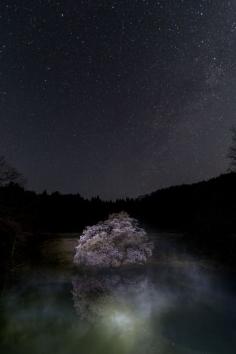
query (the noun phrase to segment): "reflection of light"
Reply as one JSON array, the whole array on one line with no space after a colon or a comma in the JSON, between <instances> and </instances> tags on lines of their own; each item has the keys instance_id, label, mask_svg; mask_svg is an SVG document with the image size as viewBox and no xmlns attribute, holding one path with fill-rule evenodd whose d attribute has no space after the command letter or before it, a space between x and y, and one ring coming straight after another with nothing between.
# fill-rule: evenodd
<instances>
[{"instance_id":1,"label":"reflection of light","mask_svg":"<svg viewBox=\"0 0 236 354\"><path fill-rule=\"evenodd\" d=\"M120 306L112 306L107 308L104 312L103 322L105 326L104 328L107 335L113 336L115 334L117 335L117 339L119 338L120 343L124 343L122 344L128 346L134 345L137 338L142 333L145 326L144 320L141 316L137 316L137 313L126 307Z\"/></svg>"},{"instance_id":2,"label":"reflection of light","mask_svg":"<svg viewBox=\"0 0 236 354\"><path fill-rule=\"evenodd\" d=\"M115 338L117 345L126 353L130 352L142 332L143 323L141 319L137 315L135 312L125 306L121 306L111 306L106 308L103 319L104 329L103 336L104 334L110 338Z\"/></svg>"},{"instance_id":3,"label":"reflection of light","mask_svg":"<svg viewBox=\"0 0 236 354\"><path fill-rule=\"evenodd\" d=\"M111 317L111 322L113 326L118 327L118 328L126 331L132 329L134 326L134 320L128 314L120 312L115 312Z\"/></svg>"}]
</instances>

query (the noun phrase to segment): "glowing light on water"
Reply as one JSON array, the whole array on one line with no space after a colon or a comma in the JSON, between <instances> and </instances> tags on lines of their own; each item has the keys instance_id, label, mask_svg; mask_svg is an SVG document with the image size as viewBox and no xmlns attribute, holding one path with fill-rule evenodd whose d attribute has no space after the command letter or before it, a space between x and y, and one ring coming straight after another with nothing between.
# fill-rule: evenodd
<instances>
[{"instance_id":1,"label":"glowing light on water","mask_svg":"<svg viewBox=\"0 0 236 354\"><path fill-rule=\"evenodd\" d=\"M135 322L133 318L127 314L125 313L119 312L115 312L115 313L111 315L111 323L115 328L116 326L119 330L128 331L134 329Z\"/></svg>"},{"instance_id":2,"label":"glowing light on water","mask_svg":"<svg viewBox=\"0 0 236 354\"><path fill-rule=\"evenodd\" d=\"M115 341L117 348L119 347L120 353L129 353L133 350L145 327L145 323L142 317L140 316L134 311L126 306L119 305L114 303L113 306L109 306L104 310L103 319L99 324L103 324L100 328L102 337L107 338L108 342L112 339L113 343Z\"/></svg>"},{"instance_id":3,"label":"glowing light on water","mask_svg":"<svg viewBox=\"0 0 236 354\"><path fill-rule=\"evenodd\" d=\"M145 336L145 332L148 332L148 328L149 324L148 318L145 318L140 312L133 309L128 306L124 306L116 304L112 306L108 306L104 311L102 323L103 323L102 329L103 335L114 338L114 333L116 336L117 344L121 345L128 350L129 349L133 348L141 336L144 338Z\"/></svg>"}]
</instances>

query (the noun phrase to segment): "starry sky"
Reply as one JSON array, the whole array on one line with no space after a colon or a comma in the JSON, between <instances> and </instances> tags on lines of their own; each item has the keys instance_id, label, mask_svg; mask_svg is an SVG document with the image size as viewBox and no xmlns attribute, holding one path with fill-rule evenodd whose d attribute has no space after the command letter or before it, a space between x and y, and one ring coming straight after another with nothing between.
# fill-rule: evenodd
<instances>
[{"instance_id":1,"label":"starry sky","mask_svg":"<svg viewBox=\"0 0 236 354\"><path fill-rule=\"evenodd\" d=\"M169 185L195 182L227 171L228 162L226 157L231 138L230 128L236 121L236 2L221 0L62 0L1 0L0 5L0 153L23 173L28 181L27 188L39 191L45 190L72 193L78 192L85 197L98 195L106 199L128 196L135 197Z\"/></svg>"}]
</instances>

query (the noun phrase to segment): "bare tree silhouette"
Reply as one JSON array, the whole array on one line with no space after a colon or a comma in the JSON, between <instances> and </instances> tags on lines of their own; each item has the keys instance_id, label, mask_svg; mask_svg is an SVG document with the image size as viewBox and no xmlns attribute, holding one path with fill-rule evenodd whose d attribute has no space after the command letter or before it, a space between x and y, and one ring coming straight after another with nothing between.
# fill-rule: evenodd
<instances>
[{"instance_id":1,"label":"bare tree silhouette","mask_svg":"<svg viewBox=\"0 0 236 354\"><path fill-rule=\"evenodd\" d=\"M15 168L9 164L6 160L4 156L0 156L0 187L4 186L10 183L16 183L20 185L22 185L26 182L25 181L22 174Z\"/></svg>"},{"instance_id":2,"label":"bare tree silhouette","mask_svg":"<svg viewBox=\"0 0 236 354\"><path fill-rule=\"evenodd\" d=\"M236 127L233 127L232 130L232 140L230 148L229 147L228 157L230 161L230 170L234 172L236 172Z\"/></svg>"}]
</instances>

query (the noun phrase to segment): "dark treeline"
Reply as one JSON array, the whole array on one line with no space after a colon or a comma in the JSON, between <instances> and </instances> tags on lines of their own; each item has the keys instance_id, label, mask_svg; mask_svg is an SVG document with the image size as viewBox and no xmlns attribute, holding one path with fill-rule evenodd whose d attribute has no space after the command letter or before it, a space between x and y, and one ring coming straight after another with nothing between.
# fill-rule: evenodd
<instances>
[{"instance_id":1,"label":"dark treeline","mask_svg":"<svg viewBox=\"0 0 236 354\"><path fill-rule=\"evenodd\" d=\"M229 173L210 180L189 185L181 185L163 189L135 199L122 199L114 201L103 201L98 197L90 199L85 199L78 194L61 194L57 192L49 194L45 192L38 194L32 191L28 191L16 184L11 183L7 186L0 188L0 217L4 219L10 219L19 224L23 231L34 232L79 232L87 225L93 224L105 218L111 213L125 210L133 216L138 218L141 222L149 224L158 229L178 231L194 231L208 233L236 231L236 173Z\"/></svg>"},{"instance_id":2,"label":"dark treeline","mask_svg":"<svg viewBox=\"0 0 236 354\"><path fill-rule=\"evenodd\" d=\"M80 232L86 225L90 225L104 219L113 212L126 211L132 216L137 218L146 227L161 231L183 232L188 240L201 248L214 251L214 249L224 249L225 257L235 251L236 215L236 173L228 173L208 181L187 185L176 186L156 191L151 194L134 199L128 199L112 201L103 201L98 197L88 200L78 195L64 195L57 192L50 194L46 192L39 194L26 190L18 185L13 183L0 188L0 225L1 237L10 239L11 229L34 235L46 233Z\"/></svg>"},{"instance_id":3,"label":"dark treeline","mask_svg":"<svg viewBox=\"0 0 236 354\"><path fill-rule=\"evenodd\" d=\"M144 220L153 225L165 229L170 229L191 232L204 233L230 233L236 231L236 173L231 172L212 179L208 181L201 182L190 185L184 185L176 186L157 191L149 195L143 197L138 203L139 215L143 215Z\"/></svg>"},{"instance_id":4,"label":"dark treeline","mask_svg":"<svg viewBox=\"0 0 236 354\"><path fill-rule=\"evenodd\" d=\"M185 185L172 187L155 192L142 198L137 204L137 208L134 209L136 213L147 225L151 225L160 230L177 231L183 233L184 237L181 242L190 247L192 251L210 256L212 258L235 267L236 263L235 253L236 255L236 173L231 172L205 182L196 183L191 185Z\"/></svg>"}]
</instances>

